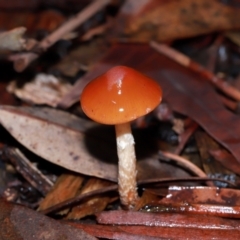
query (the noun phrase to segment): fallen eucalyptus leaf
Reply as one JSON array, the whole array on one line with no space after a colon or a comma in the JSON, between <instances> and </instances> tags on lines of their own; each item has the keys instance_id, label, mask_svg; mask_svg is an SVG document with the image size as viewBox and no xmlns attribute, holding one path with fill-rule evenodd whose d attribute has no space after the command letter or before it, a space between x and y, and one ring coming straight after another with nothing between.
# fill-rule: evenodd
<instances>
[{"instance_id":1,"label":"fallen eucalyptus leaf","mask_svg":"<svg viewBox=\"0 0 240 240\"><path fill-rule=\"evenodd\" d=\"M65 168L85 175L97 177L113 181L117 181L117 159L114 126L102 125L79 118L66 112L50 108L36 107L22 107L0 106L0 122L9 132L16 139L27 148L39 156L55 164ZM137 167L138 175L138 180L147 179L157 177L180 177L188 177L189 173L179 168L166 163L159 162L157 158L150 157L157 151L148 137L140 132L133 131L135 136L138 161Z\"/></svg>"},{"instance_id":2,"label":"fallen eucalyptus leaf","mask_svg":"<svg viewBox=\"0 0 240 240\"><path fill-rule=\"evenodd\" d=\"M8 106L0 106L0 122L10 133L10 134L31 151L45 159L53 163L73 171L110 180L116 180L117 172L117 166L100 160L90 154L91 153L87 145L98 146L99 150L106 149L107 145L106 141L102 141L95 136L91 136L88 134L87 141L84 132L89 128L97 124L75 117L75 116L59 110L44 108L35 108L21 107L17 108ZM104 160L114 158L116 155L115 150L110 148L104 155ZM115 163L117 163L117 159L115 158Z\"/></svg>"}]
</instances>

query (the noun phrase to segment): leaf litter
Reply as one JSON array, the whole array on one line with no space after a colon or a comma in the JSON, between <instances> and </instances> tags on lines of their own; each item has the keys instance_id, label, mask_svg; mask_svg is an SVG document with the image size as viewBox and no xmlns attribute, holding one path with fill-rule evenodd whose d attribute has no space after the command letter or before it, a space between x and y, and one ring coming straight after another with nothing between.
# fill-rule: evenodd
<instances>
[{"instance_id":1,"label":"leaf litter","mask_svg":"<svg viewBox=\"0 0 240 240\"><path fill-rule=\"evenodd\" d=\"M237 126L238 120L237 109L239 97L239 91L224 79L218 78L231 70L230 64L225 63L224 73L211 73L225 61L212 55L219 54L218 50L227 47L223 34L219 32L215 38L212 31L237 28L239 8L214 1L210 4L205 0L197 4L191 0L187 0L177 3L173 0L167 2L154 0L140 2L134 4L132 0L121 1L108 1L102 0L90 4L73 18L63 23L61 27L38 41L34 39L26 49L30 52L12 53L8 59L14 62L15 70L20 71L28 67L28 71L34 70L34 75L44 70L56 71L56 76L75 80L81 76L70 92L60 99L42 102L44 96L26 92L25 101L40 104L44 103L63 108L75 113L81 117L57 109L42 107L22 107L25 103L19 102L21 107L0 106L0 123L21 145L12 141L20 150L6 146L6 153L12 153L4 161L3 167L14 173L14 168L19 172L22 178L8 183L9 196L5 198L21 204L20 196L25 197L29 202L28 207L36 209L40 206L39 211L53 217L60 211L61 224L69 224L99 238L120 239L160 239L164 238L181 239L195 239L196 235L200 238L238 239L239 235L238 223L239 213L238 200L239 191L228 187L238 186L239 180L237 168L239 164L239 158ZM84 86L95 77L117 64L121 64L133 67L153 78L164 88L164 100L173 111L171 119L159 118L156 112L149 116L133 123L138 157L138 184L141 197L134 212L116 211L119 207L117 191L117 162L113 128L99 125L82 118L83 114L79 108L79 96ZM175 40L192 36L197 36L204 33L209 35L181 42L188 44L188 50L200 48L209 44L214 48L205 68L193 61L188 57L175 51L170 51L174 55L169 55L165 52L157 53L156 40L162 39ZM98 38L95 34L103 34L104 48L98 48L87 61L76 54L73 59L64 57L71 43L85 41L93 42ZM39 165L47 161L52 163L54 175L51 179L58 179L51 190L40 187L43 179L47 180L50 176L40 172L31 163L33 155L24 156L21 151L28 152L24 147L42 158L37 159ZM48 52L57 51L57 57L68 59L65 63L49 70L49 57L41 59ZM42 194L31 204L30 191L19 195L17 188L27 190L27 185L36 189ZM19 231L27 240L30 232L22 232L25 227L33 228L30 222L18 220L18 224L22 223ZM119 12L114 18L106 16L108 9L102 10L108 3L112 9L118 8ZM59 226L55 225L50 229L41 229L37 233L40 238L46 233L49 237ZM170 154L167 162L155 153L160 151ZM123 38L132 44L113 44L106 41L118 41ZM195 22L196 18L208 28L185 23ZM181 14L186 17L185 21L170 21ZM65 19L61 14L61 22L57 17L52 30ZM169 50L175 43L168 42L163 48ZM197 187L211 183L222 187ZM82 219L80 223L70 223L69 219ZM159 125L167 122L169 127L159 129ZM209 134L218 144L211 141L207 145ZM237 48L230 42L229 46L237 53ZM33 211L35 220L42 215ZM153 17L163 12L164 18ZM21 214L22 208L16 205L17 212ZM56 14L49 11L49 15L55 18ZM82 64L72 64L79 59ZM105 58L97 59L105 52ZM169 9L176 14L168 15ZM4 225L1 235L6 234ZM206 136L198 137L203 131ZM169 20L171 24L161 24ZM189 175L203 176L193 178ZM96 212L98 224L94 219ZM168 187L177 183L177 187ZM235 19L229 24L228 19ZM155 29L160 29L160 36ZM101 212L105 209L114 211ZM200 138L205 142L199 144ZM4 97L1 102L7 103ZM35 91L40 93L41 87ZM205 18L198 19L203 14ZM3 204L1 210L7 207ZM218 15L211 15L217 11ZM139 45L135 41L144 43ZM198 164L194 166L190 161ZM97 14L98 18L91 17ZM223 162L218 164L215 160ZM95 67L90 65L95 62ZM13 228L12 234L16 234Z\"/></svg>"}]
</instances>

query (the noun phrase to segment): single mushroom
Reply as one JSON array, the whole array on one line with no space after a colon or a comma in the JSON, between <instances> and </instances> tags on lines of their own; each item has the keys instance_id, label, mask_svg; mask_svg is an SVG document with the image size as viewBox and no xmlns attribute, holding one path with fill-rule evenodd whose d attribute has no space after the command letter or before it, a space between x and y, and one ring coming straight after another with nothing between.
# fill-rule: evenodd
<instances>
[{"instance_id":1,"label":"single mushroom","mask_svg":"<svg viewBox=\"0 0 240 240\"><path fill-rule=\"evenodd\" d=\"M84 89L80 98L82 109L87 116L97 122L105 124L115 125L117 147L117 151L119 160L118 175L118 182L120 199L122 206L128 209L134 208L138 198L136 177L137 173L136 166L136 159L134 145L134 139L131 130L131 121L132 121L139 117L147 114L151 111L161 102L162 96L162 91L159 85L155 81L133 69L125 66L117 66L112 68L104 74L91 81Z\"/></svg>"}]
</instances>

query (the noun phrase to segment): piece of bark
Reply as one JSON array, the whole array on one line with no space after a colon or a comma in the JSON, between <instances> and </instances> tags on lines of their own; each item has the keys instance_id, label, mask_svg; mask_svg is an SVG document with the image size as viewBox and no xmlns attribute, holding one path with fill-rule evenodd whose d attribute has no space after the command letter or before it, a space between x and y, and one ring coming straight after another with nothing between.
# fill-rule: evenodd
<instances>
[{"instance_id":1,"label":"piece of bark","mask_svg":"<svg viewBox=\"0 0 240 240\"><path fill-rule=\"evenodd\" d=\"M206 0L184 0L180 1L172 0L164 1L166 0L157 0L143 1L127 0L121 9L116 19L116 23L112 26L112 30L110 36L115 39L123 39L127 41L147 42L151 40L164 41L170 41L178 39L191 37L223 30L235 29L240 27L240 9L222 4L220 1L214 0L210 1Z\"/></svg>"},{"instance_id":2,"label":"piece of bark","mask_svg":"<svg viewBox=\"0 0 240 240\"><path fill-rule=\"evenodd\" d=\"M38 210L38 211L42 211L48 208L64 201L71 198L75 197L79 190L82 185L84 178L82 175L71 172L67 173L65 173L60 176L57 180L52 189L47 195L40 203ZM58 212L58 214L66 214L69 210L70 209L66 209L63 211Z\"/></svg>"},{"instance_id":3,"label":"piece of bark","mask_svg":"<svg viewBox=\"0 0 240 240\"><path fill-rule=\"evenodd\" d=\"M83 239L88 240L96 240L96 238L88 234L83 231L70 226L68 226L50 218L25 207L19 205L15 205L4 201L5 200L0 199L0 239L7 240L30 240L34 239L39 240L45 239L46 240L60 239L77 240Z\"/></svg>"},{"instance_id":4,"label":"piece of bark","mask_svg":"<svg viewBox=\"0 0 240 240\"><path fill-rule=\"evenodd\" d=\"M86 201L81 203L76 206L73 207L66 217L68 219L80 219L86 216L95 214L99 212L104 210L109 202L111 202L113 198L111 197L109 193L106 194L108 195L104 194L99 195L91 198ZM106 187L110 186L114 183L104 180L95 178L90 178L84 186L81 191L79 195L86 193Z\"/></svg>"}]
</instances>

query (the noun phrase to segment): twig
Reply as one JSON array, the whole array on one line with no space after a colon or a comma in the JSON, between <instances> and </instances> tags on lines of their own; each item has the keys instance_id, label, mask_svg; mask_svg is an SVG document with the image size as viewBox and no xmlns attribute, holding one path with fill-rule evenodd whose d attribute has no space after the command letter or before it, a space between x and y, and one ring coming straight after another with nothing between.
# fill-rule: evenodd
<instances>
[{"instance_id":1,"label":"twig","mask_svg":"<svg viewBox=\"0 0 240 240\"><path fill-rule=\"evenodd\" d=\"M189 161L186 159L182 157L172 153L168 152L160 151L159 154L166 158L168 159L166 160L170 160L170 159L175 161L181 166L189 170L197 176L202 177L207 177L206 173L204 172L194 164Z\"/></svg>"},{"instance_id":2,"label":"twig","mask_svg":"<svg viewBox=\"0 0 240 240\"><path fill-rule=\"evenodd\" d=\"M70 19L57 29L45 38L34 47L34 51L35 50L40 53L47 50L47 49L59 40L65 35L81 25L82 23L91 17L95 14L101 9L108 4L110 0L95 0L88 6L83 10L77 14L77 15ZM17 57L15 54L14 66L15 70L19 72L23 71L27 66L39 56L39 54L31 52L21 55L21 54Z\"/></svg>"},{"instance_id":3,"label":"twig","mask_svg":"<svg viewBox=\"0 0 240 240\"><path fill-rule=\"evenodd\" d=\"M22 176L24 178L35 188L45 196L50 190L52 188L53 184L53 183L40 172L23 154L20 150L16 148L11 148L9 147L4 149L4 153L5 157L9 159L11 163L15 166L16 169Z\"/></svg>"},{"instance_id":4,"label":"twig","mask_svg":"<svg viewBox=\"0 0 240 240\"><path fill-rule=\"evenodd\" d=\"M181 65L190 69L198 73L199 73L213 84L224 93L229 96L238 101L240 101L240 91L233 87L223 80L223 79L219 78L199 64L192 60L187 56L176 50L164 44L160 44L156 42L152 41L151 43L150 41L150 46L160 53L163 54Z\"/></svg>"}]
</instances>

